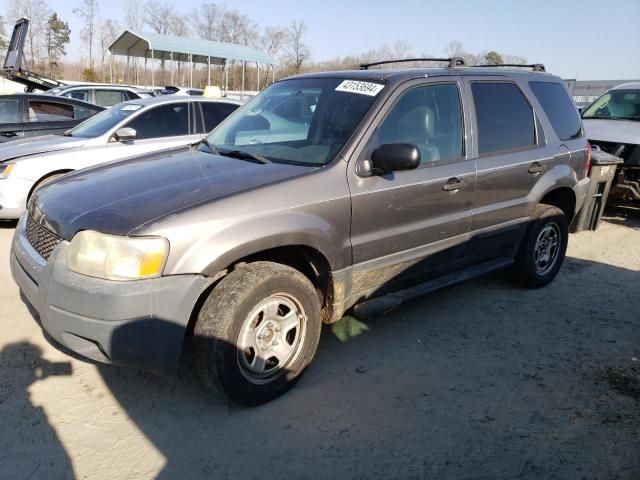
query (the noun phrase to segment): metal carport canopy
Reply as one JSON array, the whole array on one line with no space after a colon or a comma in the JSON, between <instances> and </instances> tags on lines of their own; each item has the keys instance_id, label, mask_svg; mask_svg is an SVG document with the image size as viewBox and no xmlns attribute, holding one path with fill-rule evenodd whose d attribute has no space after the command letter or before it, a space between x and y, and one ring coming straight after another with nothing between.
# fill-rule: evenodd
<instances>
[{"instance_id":1,"label":"metal carport canopy","mask_svg":"<svg viewBox=\"0 0 640 480\"><path fill-rule=\"evenodd\" d=\"M275 58L249 46L211 41L197 38L173 36L147 32L141 33L126 30L107 48L112 55L180 61L222 65L227 60L236 60L273 65L275 62Z\"/></svg>"}]
</instances>

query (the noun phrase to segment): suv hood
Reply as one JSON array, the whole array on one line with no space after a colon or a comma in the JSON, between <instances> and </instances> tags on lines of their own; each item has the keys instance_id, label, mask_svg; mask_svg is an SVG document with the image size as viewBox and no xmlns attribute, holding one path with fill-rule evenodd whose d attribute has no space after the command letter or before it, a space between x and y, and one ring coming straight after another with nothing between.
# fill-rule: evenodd
<instances>
[{"instance_id":1,"label":"suv hood","mask_svg":"<svg viewBox=\"0 0 640 480\"><path fill-rule=\"evenodd\" d=\"M62 150L81 147L88 141L88 139L57 135L47 135L42 137L28 138L12 141L2 145L0 149L0 162L6 161L22 157Z\"/></svg>"},{"instance_id":2,"label":"suv hood","mask_svg":"<svg viewBox=\"0 0 640 480\"><path fill-rule=\"evenodd\" d=\"M583 119L583 124L586 138L590 140L597 140L618 143L623 143L640 144L640 121L628 120Z\"/></svg>"},{"instance_id":3,"label":"suv hood","mask_svg":"<svg viewBox=\"0 0 640 480\"><path fill-rule=\"evenodd\" d=\"M244 190L308 172L316 168L273 163L259 164L200 151L194 148L186 150L182 149L171 152L164 152L85 169L65 176L43 189L36 192L29 203L29 211L33 218L68 241L79 231L89 229L119 235L127 235L137 228L149 222L195 205Z\"/></svg>"}]
</instances>

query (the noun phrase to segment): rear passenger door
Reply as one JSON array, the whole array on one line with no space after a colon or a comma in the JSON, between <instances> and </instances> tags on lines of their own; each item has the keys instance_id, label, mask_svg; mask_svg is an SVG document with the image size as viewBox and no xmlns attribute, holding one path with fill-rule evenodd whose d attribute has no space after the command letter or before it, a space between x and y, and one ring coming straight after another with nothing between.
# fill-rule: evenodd
<instances>
[{"instance_id":1,"label":"rear passenger door","mask_svg":"<svg viewBox=\"0 0 640 480\"><path fill-rule=\"evenodd\" d=\"M118 90L102 89L97 89L94 91L95 99L94 103L100 106L107 108L113 106L122 102L128 100L123 91Z\"/></svg>"},{"instance_id":2,"label":"rear passenger door","mask_svg":"<svg viewBox=\"0 0 640 480\"><path fill-rule=\"evenodd\" d=\"M60 133L76 125L78 122L76 118L76 108L64 100L58 101L27 97L27 118L23 128L25 137L37 136L42 135Z\"/></svg>"},{"instance_id":3,"label":"rear passenger door","mask_svg":"<svg viewBox=\"0 0 640 480\"><path fill-rule=\"evenodd\" d=\"M440 273L459 258L470 229L475 185L475 164L467 156L465 146L465 124L459 80L452 79L438 82L422 80L408 84L388 100L371 127L365 145L357 154L357 162L350 162L349 182L352 198L352 229L351 234L354 270L354 292L377 289L376 294L383 293L382 288L393 289L403 285L426 280L428 276ZM417 145L421 153L421 164L417 169L373 176L364 176L358 173L359 169L370 160L372 152L381 145L391 143L412 143Z\"/></svg>"},{"instance_id":4,"label":"rear passenger door","mask_svg":"<svg viewBox=\"0 0 640 480\"><path fill-rule=\"evenodd\" d=\"M499 77L482 76L476 78L470 77L465 80L470 99L470 105L473 110L474 152L477 168L477 185L472 226L472 232L488 235L486 245L479 245L480 249L501 243L508 255L509 245L514 249L519 241L519 235L530 214L529 195L537 181L548 167L557 151L547 149L544 133L530 101L522 87L515 82ZM502 243L497 237L504 237Z\"/></svg>"}]
</instances>

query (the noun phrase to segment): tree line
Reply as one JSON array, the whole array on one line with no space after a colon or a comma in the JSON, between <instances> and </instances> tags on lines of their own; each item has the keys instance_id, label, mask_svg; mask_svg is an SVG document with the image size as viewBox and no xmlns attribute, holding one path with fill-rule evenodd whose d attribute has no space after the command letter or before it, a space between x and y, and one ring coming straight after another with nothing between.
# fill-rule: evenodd
<instances>
[{"instance_id":1,"label":"tree line","mask_svg":"<svg viewBox=\"0 0 640 480\"><path fill-rule=\"evenodd\" d=\"M177 75L177 83L184 85L188 82L188 67L178 62L161 61L151 65L143 59L109 59L107 48L126 29L138 32L149 30L162 34L183 37L197 37L208 40L251 46L276 58L277 70L257 72L257 65L245 65L247 89L263 88L271 79L308 71L352 68L356 65L383 59L435 56L424 51L417 54L407 40L401 40L358 54L314 62L306 39L308 28L304 21L293 21L288 25L260 25L246 14L232 8L206 1L190 12L181 12L166 0L125 0L123 20L101 17L100 0L78 0L73 12L81 21L82 58L72 62L64 61L71 32L67 21L63 20L46 0L10 0L6 21L0 16L0 50L7 50L7 26L12 27L17 19L24 17L31 19L25 49L26 66L34 71L69 80L99 81L115 83L149 84L151 68L155 70L161 83L166 84ZM444 50L446 55L463 57L467 64L525 63L525 58L487 50L476 54L468 53L458 41L451 41ZM242 65L238 62L230 62L228 74L231 89L238 89L241 84ZM195 67L194 72L195 84L201 86L207 81L206 67ZM215 69L212 84L224 84L222 69Z\"/></svg>"}]
</instances>

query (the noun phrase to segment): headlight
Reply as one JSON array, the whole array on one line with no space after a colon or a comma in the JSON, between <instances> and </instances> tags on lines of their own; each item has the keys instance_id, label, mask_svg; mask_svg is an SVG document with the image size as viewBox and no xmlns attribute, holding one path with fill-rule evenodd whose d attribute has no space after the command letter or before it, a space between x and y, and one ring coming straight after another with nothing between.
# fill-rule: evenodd
<instances>
[{"instance_id":1,"label":"headlight","mask_svg":"<svg viewBox=\"0 0 640 480\"><path fill-rule=\"evenodd\" d=\"M68 252L68 265L71 270L84 275L111 280L122 281L160 277L169 251L169 244L166 239L159 237L131 237L110 235L88 230L77 233L72 240Z\"/></svg>"},{"instance_id":2,"label":"headlight","mask_svg":"<svg viewBox=\"0 0 640 480\"><path fill-rule=\"evenodd\" d=\"M15 168L15 164L8 163L10 164L0 164L0 180L8 178L11 173L14 169Z\"/></svg>"}]
</instances>

